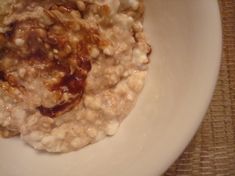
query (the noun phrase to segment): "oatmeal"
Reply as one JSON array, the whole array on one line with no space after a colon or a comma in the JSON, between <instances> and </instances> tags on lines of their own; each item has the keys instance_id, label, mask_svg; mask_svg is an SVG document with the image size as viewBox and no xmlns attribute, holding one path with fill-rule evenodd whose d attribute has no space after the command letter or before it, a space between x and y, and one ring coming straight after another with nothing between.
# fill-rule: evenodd
<instances>
[{"instance_id":1,"label":"oatmeal","mask_svg":"<svg viewBox=\"0 0 235 176\"><path fill-rule=\"evenodd\" d=\"M0 9L0 104L0 136L7 137L20 135L21 139L36 149L51 152L67 152L79 149L89 144L97 142L105 137L114 135L117 131L120 124L133 107L139 94L143 88L149 62L150 47L147 43L144 35L142 21L144 10L143 1L139 0L45 0L20 0L7 0L4 5L8 11Z\"/></svg>"}]
</instances>

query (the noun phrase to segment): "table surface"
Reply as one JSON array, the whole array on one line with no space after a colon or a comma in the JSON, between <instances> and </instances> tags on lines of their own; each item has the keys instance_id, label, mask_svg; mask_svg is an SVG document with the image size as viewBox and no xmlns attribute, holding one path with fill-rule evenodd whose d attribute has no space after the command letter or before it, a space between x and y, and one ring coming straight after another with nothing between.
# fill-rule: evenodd
<instances>
[{"instance_id":1,"label":"table surface","mask_svg":"<svg viewBox=\"0 0 235 176\"><path fill-rule=\"evenodd\" d=\"M235 0L219 0L221 12L223 28L223 52L221 69L216 89L212 101L205 118L193 140L180 157L169 169L163 176L201 176L199 175L208 176L235 176Z\"/></svg>"}]
</instances>

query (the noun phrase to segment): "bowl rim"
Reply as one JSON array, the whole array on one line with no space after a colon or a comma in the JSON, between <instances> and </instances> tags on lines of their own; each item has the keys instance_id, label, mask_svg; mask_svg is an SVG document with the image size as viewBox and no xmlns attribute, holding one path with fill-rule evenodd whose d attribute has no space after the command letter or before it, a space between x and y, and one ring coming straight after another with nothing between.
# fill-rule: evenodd
<instances>
[{"instance_id":1,"label":"bowl rim","mask_svg":"<svg viewBox=\"0 0 235 176\"><path fill-rule=\"evenodd\" d=\"M167 164L159 170L160 171L155 174L160 175L161 175L165 173L179 158L192 141L200 127L202 123L205 118L206 113L209 107L215 92L217 83L219 78L220 71L223 57L223 31L223 26L221 12L220 5L219 1L216 1L217 9L217 14L218 18L217 18L219 26L217 26L217 30L219 30L219 34L218 39L219 46L216 47L220 48L220 49L217 54L218 55L216 59L215 57L215 62L216 62L214 70L214 78L213 76L211 80L212 82L211 86L210 84L211 90L209 94L208 92L208 97L205 99L207 99L205 102L206 106L204 106L204 108L198 116L198 120L197 124L192 125L191 131L188 131L188 135L185 135L184 141L185 141L181 146L181 148L178 153L173 154L171 158L168 159L168 164Z\"/></svg>"}]
</instances>

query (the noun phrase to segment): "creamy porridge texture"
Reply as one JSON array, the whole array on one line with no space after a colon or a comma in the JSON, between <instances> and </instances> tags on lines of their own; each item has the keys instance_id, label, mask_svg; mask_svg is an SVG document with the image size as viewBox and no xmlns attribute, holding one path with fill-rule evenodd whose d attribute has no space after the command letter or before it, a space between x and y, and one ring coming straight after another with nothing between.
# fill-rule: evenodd
<instances>
[{"instance_id":1,"label":"creamy porridge texture","mask_svg":"<svg viewBox=\"0 0 235 176\"><path fill-rule=\"evenodd\" d=\"M151 49L144 37L142 21L144 10L143 0L21 0L1 1L0 14L0 136L7 137L18 135L28 144L36 149L51 152L67 152L79 149L89 144L97 142L105 137L114 135L117 131L120 124L134 106L138 95L142 90L148 67Z\"/></svg>"}]
</instances>

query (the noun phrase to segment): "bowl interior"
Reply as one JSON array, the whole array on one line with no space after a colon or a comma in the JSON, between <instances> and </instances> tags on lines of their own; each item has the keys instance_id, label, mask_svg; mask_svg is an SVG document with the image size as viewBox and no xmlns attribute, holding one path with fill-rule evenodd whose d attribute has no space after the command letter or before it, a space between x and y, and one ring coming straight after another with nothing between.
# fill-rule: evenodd
<instances>
[{"instance_id":1,"label":"bowl interior","mask_svg":"<svg viewBox=\"0 0 235 176\"><path fill-rule=\"evenodd\" d=\"M199 125L209 103L215 84L220 62L221 44L221 29L218 5L215 0L199 0L195 1L187 0L146 0L146 4L147 8L145 26L148 38L153 48L152 60L148 77L145 88L139 99L135 108L124 122L116 136L105 140L79 151L61 155L55 155L36 152L18 139L0 140L0 169L1 175L8 176L16 176L20 175L29 176L53 175L62 176L75 176L79 175L88 176L129 176L133 175L138 176L157 175L163 172L176 158L181 153L192 137Z\"/></svg>"}]
</instances>

